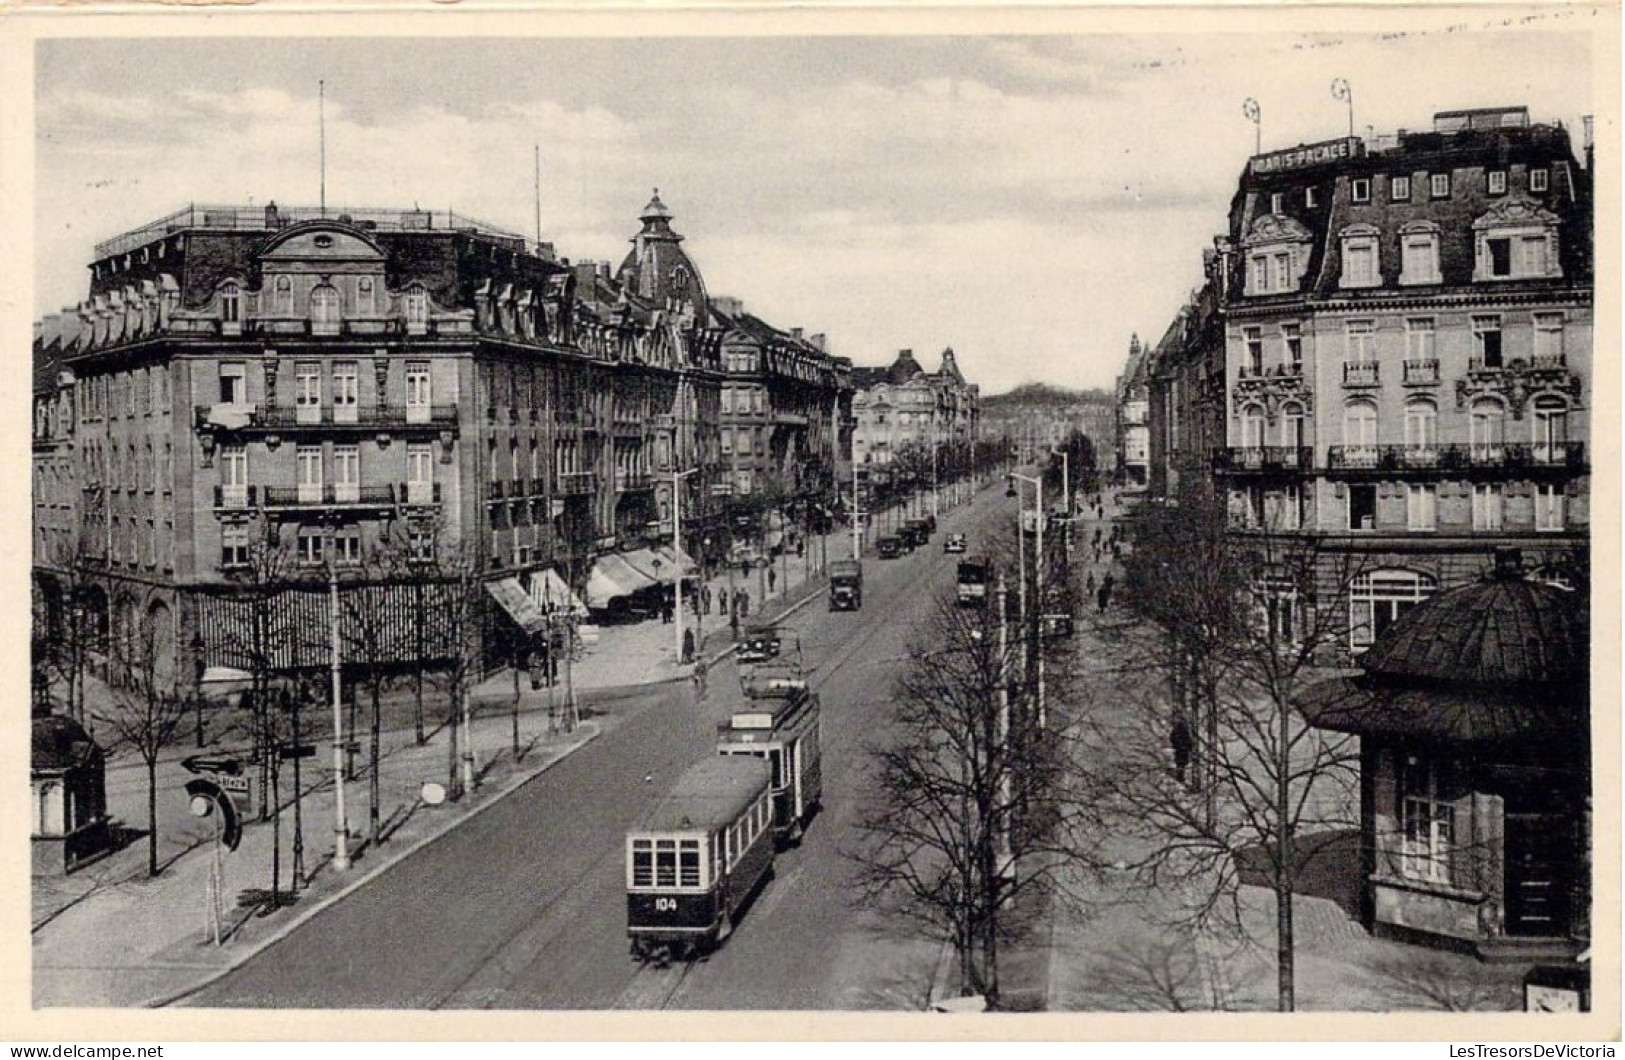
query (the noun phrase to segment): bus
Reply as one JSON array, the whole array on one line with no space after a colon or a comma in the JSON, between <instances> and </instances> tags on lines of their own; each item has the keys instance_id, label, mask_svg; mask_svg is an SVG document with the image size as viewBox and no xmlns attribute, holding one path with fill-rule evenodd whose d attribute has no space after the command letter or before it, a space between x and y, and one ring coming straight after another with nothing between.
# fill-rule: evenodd
<instances>
[{"instance_id":1,"label":"bus","mask_svg":"<svg viewBox=\"0 0 1625 1060\"><path fill-rule=\"evenodd\" d=\"M990 560L983 556L967 556L958 563L957 576L957 601L959 605L980 607L985 605L989 589L989 585L993 578L993 566Z\"/></svg>"}]
</instances>

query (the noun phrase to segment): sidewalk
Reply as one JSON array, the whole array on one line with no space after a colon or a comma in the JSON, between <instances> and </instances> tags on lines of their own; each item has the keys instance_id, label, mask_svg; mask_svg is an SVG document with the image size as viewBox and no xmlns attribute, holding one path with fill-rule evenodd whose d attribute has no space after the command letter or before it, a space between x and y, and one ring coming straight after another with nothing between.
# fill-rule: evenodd
<instances>
[{"instance_id":1,"label":"sidewalk","mask_svg":"<svg viewBox=\"0 0 1625 1060\"><path fill-rule=\"evenodd\" d=\"M214 945L207 897L213 865L213 820L191 817L182 789L191 776L179 762L198 751L189 736L164 752L158 766L160 875L147 877L146 769L129 755L110 761L107 777L108 813L134 839L118 851L66 877L36 877L32 882L34 1006L142 1006L163 1003L240 963L342 894L495 801L598 735L615 700L644 687L680 681L693 669L679 664L676 625L654 620L605 627L569 668L569 682L583 720L566 730L564 670L555 689L532 689L527 674L518 682L519 754L513 753L514 674L510 668L488 676L471 691L477 789L459 801L430 806L423 798L425 782L448 785L450 768L444 697L433 684L426 689L426 742L419 747L414 732L415 696L411 690L392 690L383 701L379 780L380 846L369 848L368 756L357 755L356 778L344 785L351 866L342 872L332 866L336 795L331 780L331 718L325 711L310 712L303 720L318 755L301 761L303 859L306 887L273 911L268 900L273 845L281 851L279 889L290 885L294 851L293 762L283 762L279 786L284 803L278 844L272 823L255 821L251 805L238 849L222 856L222 945ZM773 617L819 593L823 548L814 536L802 555L777 559L775 585L762 602L765 573L752 572L750 621ZM685 614L685 627L702 631L702 658L714 662L733 650L731 631L715 614L716 591L729 583L725 575L711 580L713 615ZM215 716L207 732L209 754L241 752L246 740L225 718ZM843 556L841 539L831 535L830 558ZM351 739L367 740L365 721ZM364 691L358 719L369 712Z\"/></svg>"},{"instance_id":2,"label":"sidewalk","mask_svg":"<svg viewBox=\"0 0 1625 1060\"><path fill-rule=\"evenodd\" d=\"M1200 930L1173 926L1183 909L1184 897L1164 889L1151 890L1124 870L1099 881L1070 875L1062 887L1087 900L1084 910L1057 896L1027 937L1005 948L1001 963L1001 1008L1020 1011L1087 1012L1274 1011L1277 1005L1275 898L1267 887L1241 884L1235 914ZM1346 909L1353 906L1353 882L1339 901L1305 894L1293 895L1296 1009L1329 1012L1447 1009L1504 1011L1521 1009L1521 979L1527 965L1488 966L1471 957L1373 938ZM1120 509L1114 490L1103 491L1104 522L1090 508L1078 522L1073 560L1077 576L1123 575L1108 551L1096 561L1091 543L1095 527L1104 523L1106 533ZM1083 603L1078 636L1096 637L1097 609L1092 599ZM951 960L939 969L933 999L954 993ZM1135 851L1118 852L1128 863Z\"/></svg>"}]
</instances>

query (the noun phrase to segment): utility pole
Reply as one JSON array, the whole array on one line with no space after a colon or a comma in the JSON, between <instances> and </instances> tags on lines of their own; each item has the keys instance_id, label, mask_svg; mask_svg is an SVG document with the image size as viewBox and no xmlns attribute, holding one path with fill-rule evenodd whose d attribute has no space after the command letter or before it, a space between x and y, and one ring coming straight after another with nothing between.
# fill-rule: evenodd
<instances>
[{"instance_id":1,"label":"utility pole","mask_svg":"<svg viewBox=\"0 0 1625 1060\"><path fill-rule=\"evenodd\" d=\"M673 538L674 560L677 564L675 608L676 657L679 667L684 661L683 650L684 646L683 585L684 577L682 556L683 552L681 538L681 496L683 480L700 469L696 467L683 472L672 471L673 495Z\"/></svg>"},{"instance_id":2,"label":"utility pole","mask_svg":"<svg viewBox=\"0 0 1625 1060\"><path fill-rule=\"evenodd\" d=\"M853 469L852 530L852 559L857 560L861 558L861 523L862 515L859 500L858 465L854 454L852 465Z\"/></svg>"}]
</instances>

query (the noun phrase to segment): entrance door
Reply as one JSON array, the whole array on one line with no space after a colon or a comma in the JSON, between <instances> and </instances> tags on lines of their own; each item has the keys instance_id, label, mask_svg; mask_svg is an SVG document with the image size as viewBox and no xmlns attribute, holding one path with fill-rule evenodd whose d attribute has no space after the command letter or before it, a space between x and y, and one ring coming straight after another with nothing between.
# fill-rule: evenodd
<instances>
[{"instance_id":1,"label":"entrance door","mask_svg":"<svg viewBox=\"0 0 1625 1060\"><path fill-rule=\"evenodd\" d=\"M1509 806L1505 814L1505 877L1506 899L1505 930L1509 936L1566 937L1570 930L1574 863L1572 822L1567 817L1549 812L1519 812Z\"/></svg>"}]
</instances>

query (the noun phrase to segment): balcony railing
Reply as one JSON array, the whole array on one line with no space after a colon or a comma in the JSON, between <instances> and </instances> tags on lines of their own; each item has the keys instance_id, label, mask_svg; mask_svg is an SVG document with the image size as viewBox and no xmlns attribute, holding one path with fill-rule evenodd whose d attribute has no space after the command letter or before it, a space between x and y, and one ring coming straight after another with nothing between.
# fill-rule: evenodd
<instances>
[{"instance_id":1,"label":"balcony railing","mask_svg":"<svg viewBox=\"0 0 1625 1060\"><path fill-rule=\"evenodd\" d=\"M1439 363L1437 359L1417 359L1403 361L1403 381L1405 385L1436 385L1439 381Z\"/></svg>"},{"instance_id":2,"label":"balcony railing","mask_svg":"<svg viewBox=\"0 0 1625 1060\"><path fill-rule=\"evenodd\" d=\"M457 426L458 410L455 404L426 406L340 406L235 406L246 411L246 420L238 430L291 432L305 430L338 428L368 431L417 427L440 429ZM199 427L206 425L216 405L196 407L195 420Z\"/></svg>"},{"instance_id":3,"label":"balcony railing","mask_svg":"<svg viewBox=\"0 0 1625 1060\"><path fill-rule=\"evenodd\" d=\"M1379 365L1375 362L1346 362L1344 366L1343 381L1345 386L1353 387L1358 386L1379 386Z\"/></svg>"},{"instance_id":4,"label":"balcony railing","mask_svg":"<svg viewBox=\"0 0 1625 1060\"><path fill-rule=\"evenodd\" d=\"M1586 466L1584 442L1547 442L1534 444L1480 443L1432 445L1402 444L1352 446L1329 446L1327 466L1330 471L1367 471L1393 473L1420 472L1456 473L1476 470L1513 471L1532 469L1562 469L1581 472Z\"/></svg>"},{"instance_id":5,"label":"balcony railing","mask_svg":"<svg viewBox=\"0 0 1625 1060\"><path fill-rule=\"evenodd\" d=\"M407 482L399 485L397 495L404 505L413 506L437 505L441 503L441 484L437 482Z\"/></svg>"},{"instance_id":6,"label":"balcony railing","mask_svg":"<svg viewBox=\"0 0 1625 1060\"><path fill-rule=\"evenodd\" d=\"M258 502L258 488L250 485L215 485L214 490L214 508L226 510L246 509L256 507Z\"/></svg>"},{"instance_id":7,"label":"balcony railing","mask_svg":"<svg viewBox=\"0 0 1625 1060\"><path fill-rule=\"evenodd\" d=\"M367 485L306 484L297 486L263 486L264 506L268 508L325 507L353 506L360 507L392 507L395 503L395 492L391 485Z\"/></svg>"},{"instance_id":8,"label":"balcony railing","mask_svg":"<svg viewBox=\"0 0 1625 1060\"><path fill-rule=\"evenodd\" d=\"M652 475L646 472L617 472L615 477L616 491L623 492L646 490L652 488L654 484L654 479Z\"/></svg>"},{"instance_id":9,"label":"balcony railing","mask_svg":"<svg viewBox=\"0 0 1625 1060\"><path fill-rule=\"evenodd\" d=\"M590 471L561 473L558 477L559 484L557 493L564 496L575 496L590 495L598 491L597 473Z\"/></svg>"},{"instance_id":10,"label":"balcony railing","mask_svg":"<svg viewBox=\"0 0 1625 1060\"><path fill-rule=\"evenodd\" d=\"M1218 450L1215 454L1214 469L1220 473L1291 471L1306 471L1312 466L1312 451L1309 447L1293 446L1242 446Z\"/></svg>"}]
</instances>

